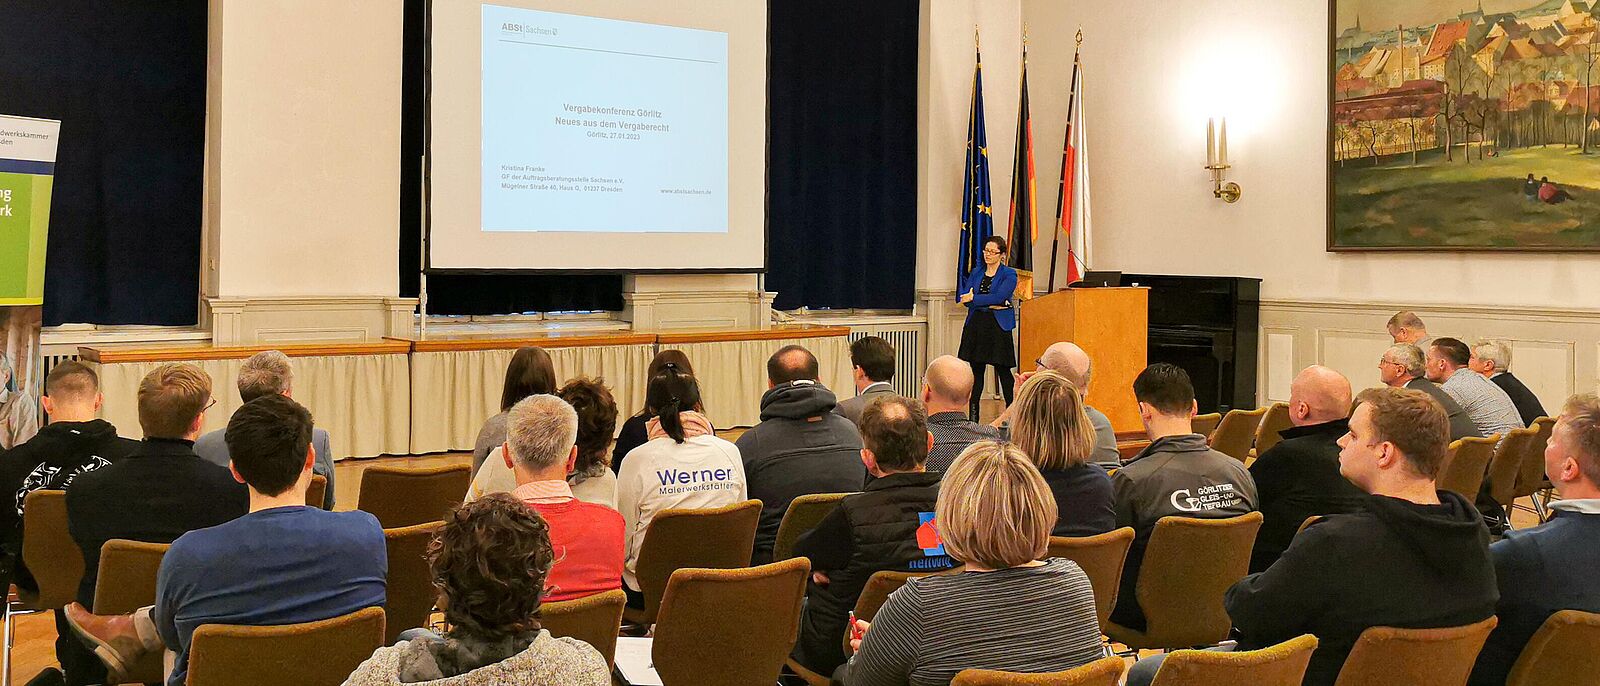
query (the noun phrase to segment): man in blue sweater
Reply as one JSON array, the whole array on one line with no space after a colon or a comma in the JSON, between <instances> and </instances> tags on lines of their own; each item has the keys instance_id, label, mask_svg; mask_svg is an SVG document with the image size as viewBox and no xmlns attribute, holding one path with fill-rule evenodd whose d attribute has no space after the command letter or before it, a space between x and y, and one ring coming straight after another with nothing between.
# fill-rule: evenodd
<instances>
[{"instance_id":1,"label":"man in blue sweater","mask_svg":"<svg viewBox=\"0 0 1600 686\"><path fill-rule=\"evenodd\" d=\"M1500 595L1496 613L1501 621L1481 651L1470 681L1473 686L1505 683L1507 675L1531 637L1553 612L1569 609L1600 613L1600 578L1593 573L1600 565L1600 504L1600 396L1590 393L1570 397L1552 432L1544 456L1546 473L1562 499L1552 504L1552 518L1547 523L1531 529L1510 532L1490 549L1497 575Z\"/></svg>"},{"instance_id":2,"label":"man in blue sweater","mask_svg":"<svg viewBox=\"0 0 1600 686\"><path fill-rule=\"evenodd\" d=\"M329 512L304 504L315 458L310 412L286 396L271 394L247 402L234 413L226 430L233 477L249 487L249 513L222 525L191 531L178 538L164 557L159 573L155 606L130 615L107 617L92 615L75 602L65 611L74 631L94 647L115 680L142 653L164 648L177 654L167 684L180 686L186 682L188 652L194 630L203 624L274 626L328 619L384 603L387 566L385 538L377 519L366 512Z\"/></svg>"}]
</instances>

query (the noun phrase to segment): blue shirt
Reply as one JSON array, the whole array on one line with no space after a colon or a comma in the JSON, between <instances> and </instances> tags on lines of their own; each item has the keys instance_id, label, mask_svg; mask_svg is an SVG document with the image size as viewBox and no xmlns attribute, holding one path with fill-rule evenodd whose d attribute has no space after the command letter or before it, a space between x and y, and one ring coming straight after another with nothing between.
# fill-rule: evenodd
<instances>
[{"instance_id":1,"label":"blue shirt","mask_svg":"<svg viewBox=\"0 0 1600 686\"><path fill-rule=\"evenodd\" d=\"M359 511L334 513L302 505L256 511L221 525L186 533L174 542L160 566L153 618L164 644L178 654L168 686L181 686L186 680L188 652L194 630L202 624L282 625L327 619L385 603L387 559L384 533L374 515Z\"/></svg>"},{"instance_id":2,"label":"blue shirt","mask_svg":"<svg viewBox=\"0 0 1600 686\"><path fill-rule=\"evenodd\" d=\"M1475 685L1502 684L1527 643L1549 616L1563 608L1600 613L1600 577L1594 573L1600 566L1600 514L1579 510L1557 509L1547 523L1533 528L1508 532L1504 539L1491 545L1490 551L1496 569L1500 595L1496 613L1500 621L1480 653L1469 683ZM1567 506L1595 501L1566 501Z\"/></svg>"}]
</instances>

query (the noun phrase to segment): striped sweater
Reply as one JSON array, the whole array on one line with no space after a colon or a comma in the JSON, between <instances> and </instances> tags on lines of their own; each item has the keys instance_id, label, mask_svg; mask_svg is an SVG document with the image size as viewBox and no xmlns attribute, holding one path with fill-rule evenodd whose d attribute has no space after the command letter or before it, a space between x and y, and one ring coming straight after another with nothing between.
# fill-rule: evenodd
<instances>
[{"instance_id":1,"label":"striped sweater","mask_svg":"<svg viewBox=\"0 0 1600 686\"><path fill-rule=\"evenodd\" d=\"M1052 558L1040 566L914 579L891 595L874 620L858 654L851 661L846 681L849 686L945 686L963 669L976 668L1028 673L1061 671L1092 662L1102 656L1092 588L1085 573L1072 561Z\"/></svg>"}]
</instances>

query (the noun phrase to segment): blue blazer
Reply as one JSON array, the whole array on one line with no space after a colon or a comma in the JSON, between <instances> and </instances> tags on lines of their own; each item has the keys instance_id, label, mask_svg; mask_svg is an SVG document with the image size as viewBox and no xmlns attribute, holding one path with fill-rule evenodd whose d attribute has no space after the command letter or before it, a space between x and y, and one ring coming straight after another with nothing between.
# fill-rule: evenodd
<instances>
[{"instance_id":1,"label":"blue blazer","mask_svg":"<svg viewBox=\"0 0 1600 686\"><path fill-rule=\"evenodd\" d=\"M1001 264L993 277L990 294L979 293L978 288L985 274L986 268L981 265L971 272L956 294L959 303L960 296L970 291L974 294L973 301L965 304L969 309L967 324L971 321L972 317L977 310L986 309L991 305L1006 304L1012 300L1017 283L1017 275L1015 269ZM994 314L1001 328L1006 331L1014 330L1016 326L1016 313L1014 308L1008 307L1004 309L990 310Z\"/></svg>"}]
</instances>

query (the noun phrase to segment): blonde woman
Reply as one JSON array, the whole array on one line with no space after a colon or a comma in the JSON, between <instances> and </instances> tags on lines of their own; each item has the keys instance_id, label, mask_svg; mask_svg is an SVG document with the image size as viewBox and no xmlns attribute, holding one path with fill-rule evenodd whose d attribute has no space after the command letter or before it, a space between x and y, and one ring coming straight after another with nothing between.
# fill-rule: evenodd
<instances>
[{"instance_id":1,"label":"blonde woman","mask_svg":"<svg viewBox=\"0 0 1600 686\"><path fill-rule=\"evenodd\" d=\"M1089 460L1093 452L1096 434L1079 391L1064 375L1054 371L1042 371L1032 375L1019 390L1014 409L1011 440L1037 466L1054 497L1059 515L1051 534L1058 536L1089 536L1111 531L1116 524L1112 483L1106 471Z\"/></svg>"},{"instance_id":2,"label":"blonde woman","mask_svg":"<svg viewBox=\"0 0 1600 686\"><path fill-rule=\"evenodd\" d=\"M1086 664L1101 657L1101 645L1092 589L1084 572L1073 561L1044 558L1051 530L1057 518L1055 502L1042 476L1025 455L1011 444L986 441L969 446L945 473L936 506L937 527L945 552L966 566L961 574L914 579L890 597L871 624L859 620L854 628L864 635L850 644L858 652L837 677L848 686L944 686L962 669L978 668L1030 673L1060 671Z\"/></svg>"}]
</instances>

